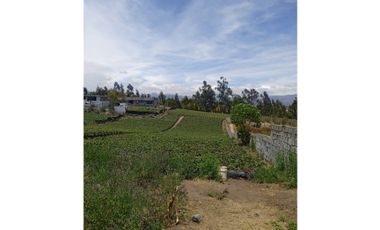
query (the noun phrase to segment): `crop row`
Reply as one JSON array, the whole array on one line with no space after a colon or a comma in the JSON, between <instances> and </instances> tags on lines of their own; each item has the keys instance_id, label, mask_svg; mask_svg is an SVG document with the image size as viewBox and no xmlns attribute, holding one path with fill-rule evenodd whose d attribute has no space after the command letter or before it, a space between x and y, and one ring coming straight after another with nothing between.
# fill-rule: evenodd
<instances>
[{"instance_id":1,"label":"crop row","mask_svg":"<svg viewBox=\"0 0 380 230\"><path fill-rule=\"evenodd\" d=\"M249 171L257 166L257 161L223 133L221 123L226 115L183 110L170 110L169 114L159 119L149 118L124 118L116 122L99 125L85 125L85 133L106 131L119 132L133 132L121 135L98 137L84 140L85 165L84 170L84 179L85 229L160 229L171 224L173 220L167 217L167 205L177 187L183 179L192 179L201 175L199 166L202 158L205 154L216 156L221 164L225 165L230 169L240 169ZM159 132L172 125L179 116L185 116L176 128L163 132ZM175 207L181 207L184 200L179 198L175 202Z\"/></svg>"}]
</instances>

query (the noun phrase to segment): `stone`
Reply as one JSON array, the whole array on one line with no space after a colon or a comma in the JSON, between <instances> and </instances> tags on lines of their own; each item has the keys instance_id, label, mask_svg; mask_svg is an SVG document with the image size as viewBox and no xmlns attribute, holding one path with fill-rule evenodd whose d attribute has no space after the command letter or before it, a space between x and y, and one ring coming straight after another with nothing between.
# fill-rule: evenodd
<instances>
[{"instance_id":1,"label":"stone","mask_svg":"<svg viewBox=\"0 0 380 230\"><path fill-rule=\"evenodd\" d=\"M201 215L200 214L196 214L192 216L192 221L198 223L200 223L201 219Z\"/></svg>"},{"instance_id":2,"label":"stone","mask_svg":"<svg viewBox=\"0 0 380 230\"><path fill-rule=\"evenodd\" d=\"M229 170L228 173L228 178L237 179L243 178L244 179L248 179L249 177L249 173L247 173L243 171L239 171Z\"/></svg>"}]
</instances>

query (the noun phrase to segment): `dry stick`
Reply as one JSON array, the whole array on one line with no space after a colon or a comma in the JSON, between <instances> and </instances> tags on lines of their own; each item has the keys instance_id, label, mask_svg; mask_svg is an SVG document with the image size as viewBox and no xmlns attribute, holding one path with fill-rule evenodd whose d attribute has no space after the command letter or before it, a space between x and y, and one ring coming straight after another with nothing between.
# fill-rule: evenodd
<instances>
[{"instance_id":1,"label":"dry stick","mask_svg":"<svg viewBox=\"0 0 380 230\"><path fill-rule=\"evenodd\" d=\"M179 186L176 186L176 187L175 191L170 200L168 203L167 213L164 215L164 219L169 219L170 217L170 211L173 206L173 205L175 201L176 195L178 191ZM176 222L173 224L169 226L172 226L177 225L179 222L178 210L176 206L175 208Z\"/></svg>"}]
</instances>

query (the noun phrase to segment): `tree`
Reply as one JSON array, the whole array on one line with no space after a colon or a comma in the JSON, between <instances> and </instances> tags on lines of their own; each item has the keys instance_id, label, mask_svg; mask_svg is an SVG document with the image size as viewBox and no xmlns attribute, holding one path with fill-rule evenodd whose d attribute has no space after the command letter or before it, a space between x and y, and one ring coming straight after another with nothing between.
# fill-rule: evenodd
<instances>
[{"instance_id":1,"label":"tree","mask_svg":"<svg viewBox=\"0 0 380 230\"><path fill-rule=\"evenodd\" d=\"M181 108L188 109L196 110L195 109L194 105L193 107L194 101L193 99L189 99L188 96L185 96L181 101Z\"/></svg>"},{"instance_id":2,"label":"tree","mask_svg":"<svg viewBox=\"0 0 380 230\"><path fill-rule=\"evenodd\" d=\"M178 94L176 93L174 98L176 106L176 108L181 108L181 105Z\"/></svg>"},{"instance_id":3,"label":"tree","mask_svg":"<svg viewBox=\"0 0 380 230\"><path fill-rule=\"evenodd\" d=\"M120 91L123 96L125 93L123 84L121 82L120 87Z\"/></svg>"},{"instance_id":4,"label":"tree","mask_svg":"<svg viewBox=\"0 0 380 230\"><path fill-rule=\"evenodd\" d=\"M84 95L87 95L88 93L88 91L86 87L84 87Z\"/></svg>"},{"instance_id":5,"label":"tree","mask_svg":"<svg viewBox=\"0 0 380 230\"><path fill-rule=\"evenodd\" d=\"M272 112L272 104L271 100L268 95L266 91L264 91L260 96L261 99L258 102L257 106L261 112L262 115L265 116L270 116Z\"/></svg>"},{"instance_id":6,"label":"tree","mask_svg":"<svg viewBox=\"0 0 380 230\"><path fill-rule=\"evenodd\" d=\"M257 100L259 96L259 92L254 89L244 89L242 92L242 98L245 103L249 103L250 104L255 105L257 104Z\"/></svg>"},{"instance_id":7,"label":"tree","mask_svg":"<svg viewBox=\"0 0 380 230\"><path fill-rule=\"evenodd\" d=\"M296 96L292 104L290 105L288 111L289 109L289 117L292 119L297 119L297 98Z\"/></svg>"},{"instance_id":8,"label":"tree","mask_svg":"<svg viewBox=\"0 0 380 230\"><path fill-rule=\"evenodd\" d=\"M215 93L211 86L205 81L203 81L203 86L197 91L195 95L193 95L197 105L199 106L200 110L202 110L208 112L214 111L216 100Z\"/></svg>"},{"instance_id":9,"label":"tree","mask_svg":"<svg viewBox=\"0 0 380 230\"><path fill-rule=\"evenodd\" d=\"M110 103L109 102L109 107L110 111L114 111L114 106L117 101L118 103L119 94L116 90L112 89L114 90L109 90L107 93L108 98Z\"/></svg>"},{"instance_id":10,"label":"tree","mask_svg":"<svg viewBox=\"0 0 380 230\"><path fill-rule=\"evenodd\" d=\"M236 94L234 96L233 94L232 105L233 106L241 103L245 103L240 95Z\"/></svg>"},{"instance_id":11,"label":"tree","mask_svg":"<svg viewBox=\"0 0 380 230\"><path fill-rule=\"evenodd\" d=\"M282 101L276 100L277 101L272 100L272 107L271 116L276 117L280 117L282 118L286 116L286 106L285 106L280 102Z\"/></svg>"},{"instance_id":12,"label":"tree","mask_svg":"<svg viewBox=\"0 0 380 230\"><path fill-rule=\"evenodd\" d=\"M166 97L162 91L161 91L158 97L159 101L161 105L164 105L166 100Z\"/></svg>"},{"instance_id":13,"label":"tree","mask_svg":"<svg viewBox=\"0 0 380 230\"><path fill-rule=\"evenodd\" d=\"M217 86L215 89L219 92L217 96L219 104L220 102L222 106L222 112L227 113L229 112L231 104L232 90L228 85L228 82L225 77L221 76L220 78L221 79L217 81Z\"/></svg>"},{"instance_id":14,"label":"tree","mask_svg":"<svg viewBox=\"0 0 380 230\"><path fill-rule=\"evenodd\" d=\"M107 87L101 88L98 86L97 85L96 92L95 91L96 95L100 95L103 96L107 95L108 91Z\"/></svg>"},{"instance_id":15,"label":"tree","mask_svg":"<svg viewBox=\"0 0 380 230\"><path fill-rule=\"evenodd\" d=\"M261 117L261 115L259 111L255 106L248 104L244 103L240 103L232 107L231 114L231 121L237 126L238 136L239 138L242 142L242 144L246 145L250 142L249 122L254 122L256 125L256 127L260 127Z\"/></svg>"},{"instance_id":16,"label":"tree","mask_svg":"<svg viewBox=\"0 0 380 230\"><path fill-rule=\"evenodd\" d=\"M116 83L115 81L114 86L114 88L113 89L117 92L121 91L120 90L120 86L117 81Z\"/></svg>"},{"instance_id":17,"label":"tree","mask_svg":"<svg viewBox=\"0 0 380 230\"><path fill-rule=\"evenodd\" d=\"M134 89L132 85L130 84L128 84L127 89L127 96L129 97L134 95L133 89Z\"/></svg>"},{"instance_id":18,"label":"tree","mask_svg":"<svg viewBox=\"0 0 380 230\"><path fill-rule=\"evenodd\" d=\"M139 91L136 89L136 96L139 97L140 97Z\"/></svg>"}]
</instances>

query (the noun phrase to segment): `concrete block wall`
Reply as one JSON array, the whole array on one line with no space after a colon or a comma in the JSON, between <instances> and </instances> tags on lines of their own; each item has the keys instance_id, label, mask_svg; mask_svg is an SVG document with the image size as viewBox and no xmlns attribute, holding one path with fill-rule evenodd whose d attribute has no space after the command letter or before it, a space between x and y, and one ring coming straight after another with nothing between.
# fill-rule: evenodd
<instances>
[{"instance_id":1,"label":"concrete block wall","mask_svg":"<svg viewBox=\"0 0 380 230\"><path fill-rule=\"evenodd\" d=\"M255 146L256 150L259 154L263 156L263 158L270 162L274 162L278 153L282 152L286 153L293 149L293 150L297 151L297 128L288 126L280 125L271 125L271 136L262 135L262 134L251 133L251 138L250 142L251 146Z\"/></svg>"}]
</instances>

